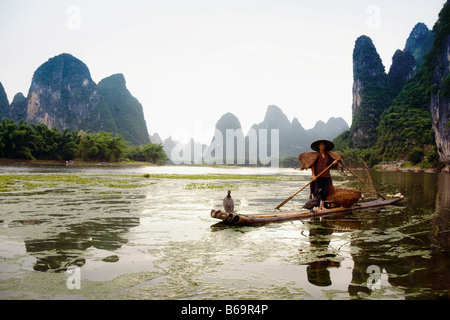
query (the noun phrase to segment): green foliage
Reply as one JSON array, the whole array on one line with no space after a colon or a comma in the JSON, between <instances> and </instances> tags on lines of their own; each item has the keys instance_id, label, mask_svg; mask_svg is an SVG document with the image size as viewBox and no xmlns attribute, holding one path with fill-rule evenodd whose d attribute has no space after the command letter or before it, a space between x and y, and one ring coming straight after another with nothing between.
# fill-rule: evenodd
<instances>
[{"instance_id":1,"label":"green foliage","mask_svg":"<svg viewBox=\"0 0 450 320\"><path fill-rule=\"evenodd\" d=\"M126 158L136 161L144 161L159 164L166 162L167 158L165 153L161 144L154 144L150 143L142 146L129 146L126 151Z\"/></svg>"},{"instance_id":2,"label":"green foliage","mask_svg":"<svg viewBox=\"0 0 450 320\"><path fill-rule=\"evenodd\" d=\"M439 154L438 154L436 146L433 149L426 154L426 159L432 168L437 168L441 166L439 159Z\"/></svg>"},{"instance_id":3,"label":"green foliage","mask_svg":"<svg viewBox=\"0 0 450 320\"><path fill-rule=\"evenodd\" d=\"M71 159L77 154L78 148L77 144L79 139L75 132L69 134L67 130L60 132L56 128L48 129L44 124L34 125L30 125L22 120L18 124L7 118L3 118L0 127L0 157L15 159L19 159L32 160L36 159L47 160L58 160Z\"/></svg>"},{"instance_id":4,"label":"green foliage","mask_svg":"<svg viewBox=\"0 0 450 320\"><path fill-rule=\"evenodd\" d=\"M281 159L279 165L280 163L280 167L285 168L294 168L299 167L300 163L299 162L298 157L285 157Z\"/></svg>"},{"instance_id":5,"label":"green foliage","mask_svg":"<svg viewBox=\"0 0 450 320\"><path fill-rule=\"evenodd\" d=\"M102 161L104 162L119 161L122 159L126 145L125 141L121 135L114 137L112 133L101 132L99 133L91 133L89 134L83 133L80 140L78 156L85 161Z\"/></svg>"},{"instance_id":6,"label":"green foliage","mask_svg":"<svg viewBox=\"0 0 450 320\"><path fill-rule=\"evenodd\" d=\"M74 131L70 134L67 129L62 132L55 128L51 129L42 124L29 124L22 120L18 124L7 118L3 118L0 124L0 157L13 159L40 160L69 160L77 158L87 161L118 162L122 160L126 156L137 161L144 161L161 164L165 162L167 157L161 145L149 144L138 147L128 147L128 142L120 135L115 136L111 133L104 132L96 133L86 133L82 131Z\"/></svg>"},{"instance_id":7,"label":"green foliage","mask_svg":"<svg viewBox=\"0 0 450 320\"><path fill-rule=\"evenodd\" d=\"M37 149L38 138L29 125L23 120L17 124L7 118L3 118L0 127L0 157L23 159L35 159L32 152Z\"/></svg>"},{"instance_id":8,"label":"green foliage","mask_svg":"<svg viewBox=\"0 0 450 320\"><path fill-rule=\"evenodd\" d=\"M412 150L409 154L407 159L413 164L417 164L421 162L423 159L425 155L424 151L420 147L416 147L412 149Z\"/></svg>"},{"instance_id":9,"label":"green foliage","mask_svg":"<svg viewBox=\"0 0 450 320\"><path fill-rule=\"evenodd\" d=\"M387 81L384 77L383 80L375 80L363 82L362 99L363 101L361 106L353 112L352 125L350 131L350 137L357 131L363 128L366 136L357 140L356 144L360 147L369 147L375 144L377 137L377 133L376 128L384 111L389 107L392 101L391 96L391 92Z\"/></svg>"},{"instance_id":10,"label":"green foliage","mask_svg":"<svg viewBox=\"0 0 450 320\"><path fill-rule=\"evenodd\" d=\"M372 162L373 149L364 149L352 148L346 147L346 148L342 150L338 150L336 151L342 154L344 158L344 162L347 166L354 167L360 167L364 166L363 161L362 163L361 158L368 165L373 165Z\"/></svg>"},{"instance_id":11,"label":"green foliage","mask_svg":"<svg viewBox=\"0 0 450 320\"><path fill-rule=\"evenodd\" d=\"M430 82L431 77L430 72L429 63L425 62L419 70L404 86L388 110L384 112L377 127L378 137L376 145L374 149L374 156L381 161L396 161L402 159L407 159L409 155L414 148L419 148L422 150L428 146L434 146L435 144L431 122L432 117L429 108L431 87Z\"/></svg>"},{"instance_id":12,"label":"green foliage","mask_svg":"<svg viewBox=\"0 0 450 320\"><path fill-rule=\"evenodd\" d=\"M430 82L429 68L427 64L424 64L420 70L405 84L398 96L394 99L393 105L408 105L412 108L419 109L428 110L431 89Z\"/></svg>"},{"instance_id":13,"label":"green foliage","mask_svg":"<svg viewBox=\"0 0 450 320\"><path fill-rule=\"evenodd\" d=\"M396 161L405 157L409 154L411 149L415 147L434 144L433 133L431 125L431 114L428 110L411 108L409 105L402 105L398 106L392 106L383 116L377 129L379 134L376 148L376 153L382 161Z\"/></svg>"},{"instance_id":14,"label":"green foliage","mask_svg":"<svg viewBox=\"0 0 450 320\"><path fill-rule=\"evenodd\" d=\"M450 121L447 121L447 122L444 128L446 132L450 131Z\"/></svg>"},{"instance_id":15,"label":"green foliage","mask_svg":"<svg viewBox=\"0 0 450 320\"><path fill-rule=\"evenodd\" d=\"M428 56L425 62L431 65L431 60L437 56L437 52L442 49L445 39L450 32L450 6L448 2L444 6L442 10L440 11L438 20L433 27L433 31L435 32L434 41L433 47Z\"/></svg>"},{"instance_id":16,"label":"green foliage","mask_svg":"<svg viewBox=\"0 0 450 320\"><path fill-rule=\"evenodd\" d=\"M398 95L404 85L411 74L413 74L416 66L416 61L412 54L407 50L403 51L397 50L394 55L393 60L388 76L389 83L394 97Z\"/></svg>"},{"instance_id":17,"label":"green foliage","mask_svg":"<svg viewBox=\"0 0 450 320\"><path fill-rule=\"evenodd\" d=\"M350 140L350 131L348 130L346 131L345 131L335 138L334 138L333 142L335 146L336 151L342 151L348 148L350 148L351 141Z\"/></svg>"},{"instance_id":18,"label":"green foliage","mask_svg":"<svg viewBox=\"0 0 450 320\"><path fill-rule=\"evenodd\" d=\"M449 97L450 95L450 75L447 75L444 79L444 80L441 86L440 93L440 97L446 96Z\"/></svg>"},{"instance_id":19,"label":"green foliage","mask_svg":"<svg viewBox=\"0 0 450 320\"><path fill-rule=\"evenodd\" d=\"M36 138L36 147L33 153L35 158L43 160L56 160L73 159L78 151L77 142L80 140L75 131L71 135L67 129L61 132L55 128L51 129L42 124L36 125L32 124L31 126Z\"/></svg>"}]
</instances>

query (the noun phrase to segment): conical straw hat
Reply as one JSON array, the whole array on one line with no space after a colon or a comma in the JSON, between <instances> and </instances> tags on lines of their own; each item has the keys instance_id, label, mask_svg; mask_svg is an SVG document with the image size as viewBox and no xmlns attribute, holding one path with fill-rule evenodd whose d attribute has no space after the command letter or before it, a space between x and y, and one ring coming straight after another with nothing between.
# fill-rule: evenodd
<instances>
[{"instance_id":1,"label":"conical straw hat","mask_svg":"<svg viewBox=\"0 0 450 320\"><path fill-rule=\"evenodd\" d=\"M328 140L315 140L311 145L311 149L315 151L319 151L319 147L320 143L324 143L326 151L330 151L334 149L334 143Z\"/></svg>"}]
</instances>

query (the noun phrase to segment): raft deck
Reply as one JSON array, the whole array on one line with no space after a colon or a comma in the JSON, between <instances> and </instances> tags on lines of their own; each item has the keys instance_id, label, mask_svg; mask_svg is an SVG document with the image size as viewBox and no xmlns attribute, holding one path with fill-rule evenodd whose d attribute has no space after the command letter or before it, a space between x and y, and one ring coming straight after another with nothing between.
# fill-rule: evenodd
<instances>
[{"instance_id":1,"label":"raft deck","mask_svg":"<svg viewBox=\"0 0 450 320\"><path fill-rule=\"evenodd\" d=\"M300 220L327 216L352 212L370 208L378 207L395 204L396 203L404 198L404 196L397 196L384 199L379 199L367 202L359 203L347 208L342 207L330 209L320 210L312 212L310 210L296 211L286 211L269 214L265 213L253 214L247 214L227 213L221 210L211 210L211 217L218 219L231 224L240 225L259 225L268 223L289 221L290 220Z\"/></svg>"}]
</instances>

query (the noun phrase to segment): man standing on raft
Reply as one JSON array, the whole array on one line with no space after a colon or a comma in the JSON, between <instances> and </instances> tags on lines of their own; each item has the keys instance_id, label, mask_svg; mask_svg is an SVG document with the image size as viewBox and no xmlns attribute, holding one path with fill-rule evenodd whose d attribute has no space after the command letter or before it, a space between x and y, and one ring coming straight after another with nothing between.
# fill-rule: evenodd
<instances>
[{"instance_id":1,"label":"man standing on raft","mask_svg":"<svg viewBox=\"0 0 450 320\"><path fill-rule=\"evenodd\" d=\"M342 156L336 153L330 151L334 149L333 142L326 140L318 140L311 143L311 148L314 152L303 153L298 156L301 163L301 167L300 170L311 168L312 172L312 178L310 198L317 197L320 189L321 189L320 194L322 200L320 206L320 210L324 210L324 203L329 195L333 194L334 190L331 178L330 171L330 167L336 167L338 163L338 160L342 159Z\"/></svg>"}]
</instances>

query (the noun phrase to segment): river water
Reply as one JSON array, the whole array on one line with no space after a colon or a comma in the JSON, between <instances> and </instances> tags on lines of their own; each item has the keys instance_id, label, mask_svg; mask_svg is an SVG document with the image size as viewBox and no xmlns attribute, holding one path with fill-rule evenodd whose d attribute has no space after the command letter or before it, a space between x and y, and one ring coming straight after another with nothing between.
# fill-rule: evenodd
<instances>
[{"instance_id":1,"label":"river water","mask_svg":"<svg viewBox=\"0 0 450 320\"><path fill-rule=\"evenodd\" d=\"M381 194L401 192L406 197L398 205L363 211L333 218L277 223L254 227L225 225L210 217L211 208L220 209L227 190L231 189L238 213L273 212L274 207L309 182L310 173L286 169L188 167L178 166L147 167L1 165L0 178L11 178L0 189L0 299L345 299L448 299L450 287L450 174L373 172L373 180ZM283 210L299 209L308 199L308 187L284 206ZM335 186L355 184L355 178L335 176Z\"/></svg>"}]
</instances>

